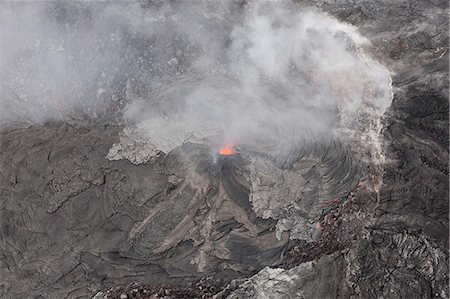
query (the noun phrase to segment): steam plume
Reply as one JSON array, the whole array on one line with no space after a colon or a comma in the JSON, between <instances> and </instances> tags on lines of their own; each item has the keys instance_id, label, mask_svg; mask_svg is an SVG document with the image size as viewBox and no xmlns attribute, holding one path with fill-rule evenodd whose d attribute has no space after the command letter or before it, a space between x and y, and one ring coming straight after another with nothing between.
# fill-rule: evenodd
<instances>
[{"instance_id":1,"label":"steam plume","mask_svg":"<svg viewBox=\"0 0 450 299\"><path fill-rule=\"evenodd\" d=\"M369 42L352 27L321 13L283 2L254 2L244 5L237 1L204 2L191 1L147 6L138 3L2 3L0 46L2 50L1 75L0 121L4 124L19 122L34 123L85 116L100 117L116 114L124 120L126 127L124 138L145 144L153 152L162 151L167 152L186 141L209 142L218 148L222 143L251 146L262 146L275 155L283 154L306 142L329 138L333 135L343 137L342 132L363 130L357 116L366 111L374 119L380 118L390 103L390 81L387 69L363 53ZM114 151L124 150L122 144Z\"/></svg>"}]
</instances>

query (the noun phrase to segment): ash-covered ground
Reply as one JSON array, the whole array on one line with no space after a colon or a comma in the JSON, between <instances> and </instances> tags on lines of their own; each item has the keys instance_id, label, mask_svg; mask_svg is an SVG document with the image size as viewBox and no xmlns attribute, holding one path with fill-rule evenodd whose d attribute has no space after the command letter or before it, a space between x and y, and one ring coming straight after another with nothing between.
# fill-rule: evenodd
<instances>
[{"instance_id":1,"label":"ash-covered ground","mask_svg":"<svg viewBox=\"0 0 450 299\"><path fill-rule=\"evenodd\" d=\"M449 298L448 286L448 124L448 1L226 1L56 2L2 3L0 44L2 49L0 115L0 298L242 298ZM224 146L231 155L218 154Z\"/></svg>"}]
</instances>

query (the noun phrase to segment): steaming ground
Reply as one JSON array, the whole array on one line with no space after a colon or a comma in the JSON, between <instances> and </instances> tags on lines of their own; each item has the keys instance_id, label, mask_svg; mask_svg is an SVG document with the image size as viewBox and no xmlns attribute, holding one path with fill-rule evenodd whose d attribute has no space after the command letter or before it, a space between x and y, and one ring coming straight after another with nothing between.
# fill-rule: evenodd
<instances>
[{"instance_id":1,"label":"steaming ground","mask_svg":"<svg viewBox=\"0 0 450 299\"><path fill-rule=\"evenodd\" d=\"M155 151L167 152L187 141L197 141L207 137L218 136L218 143L263 145L276 155L310 139L329 138L332 132L342 136L341 129L357 130L354 119L366 109L374 119L381 117L390 103L391 95L389 74L384 67L363 54L363 49L368 43L355 29L325 15L309 10L299 10L287 5L256 2L241 9L236 2L214 3L199 2L194 4L162 5L145 9L136 3L103 5L94 3L57 5L52 3L37 4L4 3L2 13L3 30L1 41L3 45L1 115L2 124L31 123L87 117L104 117L122 111L124 123L136 134L130 138L145 142Z\"/></svg>"},{"instance_id":2,"label":"steaming ground","mask_svg":"<svg viewBox=\"0 0 450 299\"><path fill-rule=\"evenodd\" d=\"M422 14L411 9L432 4L362 3L360 8L333 0L336 15L354 23L378 45L376 49L355 28L314 9L281 2L187 1L155 4L147 1L140 3L41 2L35 3L2 3L0 13L2 58L0 113L2 127L0 149L0 296L19 299L29 295L53 298L90 296L114 286L132 282L144 284L186 284L206 275L227 281L259 273L246 283L234 282L222 292L258 298L258 294L301 292L307 297L389 297L394 291L398 298L427 298L436 292L446 299L446 246L448 159L445 119L441 105L448 87L442 60L448 58L448 39L437 33L448 26L447 14L435 8ZM387 127L384 118L392 98L391 84L395 85L396 101ZM220 147L232 144L235 155L218 156ZM395 70L393 84L385 66L378 62L375 55ZM282 265L293 270L265 268ZM391 154L386 164L385 151Z\"/></svg>"},{"instance_id":3,"label":"steaming ground","mask_svg":"<svg viewBox=\"0 0 450 299\"><path fill-rule=\"evenodd\" d=\"M226 173L236 179L217 183L226 190L213 197L215 201L249 201L244 212L273 222L277 246L286 241L286 231L291 239L312 240L321 232L315 228L330 202L339 202L362 181L368 181L371 188L378 192L384 159L380 139L381 119L391 101L391 80L387 69L368 55L371 45L355 28L317 11L283 3L257 1L243 6L236 2L203 2L143 6L137 3L76 3L72 4L42 3L3 3L1 44L4 51L1 76L2 90L0 120L4 127L17 127L54 121L69 121L73 123L109 121L123 126L119 141L113 144L105 156L112 161L126 159L134 164L159 163L167 167L160 159L175 153L189 157L178 160L187 169L174 180L183 180L191 188L205 192L210 186L208 175L198 171L196 161L216 170L225 167ZM177 232L158 241L166 245L147 244L131 233L129 255L141 257L147 249L160 253L181 241L199 238L185 231L183 240ZM82 186L52 197L49 214L59 210L72 195L85 190ZM212 261L203 254L221 256L210 252L212 246L205 243L196 259L198 271L207 271ZM232 145L240 158L233 162L219 162L218 151L222 145ZM186 144L197 144L205 148L194 153L207 155L200 159L184 149ZM159 207L135 231L148 230L148 223L159 217ZM229 190L244 189L244 195Z\"/></svg>"},{"instance_id":4,"label":"steaming ground","mask_svg":"<svg viewBox=\"0 0 450 299\"><path fill-rule=\"evenodd\" d=\"M124 115L126 126L119 142L112 147L108 154L110 160L126 159L138 165L157 158L161 154L167 154L187 142L207 145L214 162L221 146L232 144L240 155L250 162L248 169L249 198L257 216L277 220L276 232L279 239L283 231L289 231L291 238L312 240L316 231L313 226L320 220L327 202L337 200L355 188L360 181L369 181L372 189L378 190L381 183L382 165L384 161L379 135L382 126L380 120L391 100L390 78L387 69L363 53L370 45L355 29L325 15L308 10L295 10L290 7L257 3L246 7L235 25L229 25L229 18L206 11L205 24L213 23L229 30L216 36L210 41L201 40L202 52L196 54L187 70L160 83L144 95L129 95ZM166 63L183 66L175 56ZM227 44L222 51L207 45Z\"/></svg>"},{"instance_id":5,"label":"steaming ground","mask_svg":"<svg viewBox=\"0 0 450 299\"><path fill-rule=\"evenodd\" d=\"M363 55L362 48L367 41L358 34L355 29L323 15L309 11L293 13L277 6L271 8L256 4L246 9L241 21L242 25L233 27L224 35L220 35L210 42L201 40L205 44L228 44L223 51L213 48L203 48L203 52L194 59L188 75L175 76L153 88L148 96L138 99L130 97L124 116L127 122L131 124L136 138L147 143L153 150L166 153L187 141L198 141L208 137L215 137L214 152L221 143L242 144L263 147L265 151L276 156L285 155L302 144L331 138L335 135L343 140L350 131L374 130L370 123L380 118L391 102L390 76L384 67ZM227 22L212 14L209 19L227 29ZM357 119L365 113L370 119ZM168 63L179 63L175 56ZM204 57L221 57L212 61Z\"/></svg>"}]
</instances>

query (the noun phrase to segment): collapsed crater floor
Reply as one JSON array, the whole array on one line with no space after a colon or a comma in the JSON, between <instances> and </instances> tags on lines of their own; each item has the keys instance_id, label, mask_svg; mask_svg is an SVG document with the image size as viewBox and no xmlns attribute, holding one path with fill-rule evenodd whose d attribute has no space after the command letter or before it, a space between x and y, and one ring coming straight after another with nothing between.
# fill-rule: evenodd
<instances>
[{"instance_id":1,"label":"collapsed crater floor","mask_svg":"<svg viewBox=\"0 0 450 299\"><path fill-rule=\"evenodd\" d=\"M125 294L132 298L148 298L154 294L168 298L264 298L441 298L448 298L448 48L446 2L429 3L381 2L376 4L362 1L351 5L344 2L321 3L320 8L345 21L354 24L376 47L376 54L393 72L394 100L385 120L383 134L387 163L383 164L382 184L377 193L374 187L377 183L364 162L346 145L338 141L299 147L289 159L289 166L242 147L232 156L213 157L207 144L187 143L138 165L122 160L106 160L112 146L121 142L123 127L110 120L83 123L59 121L16 129L4 129L0 136L0 254L0 296L8 298L80 298L93 296L115 298ZM296 202L299 193L304 200Z\"/></svg>"},{"instance_id":2,"label":"collapsed crater floor","mask_svg":"<svg viewBox=\"0 0 450 299\"><path fill-rule=\"evenodd\" d=\"M319 236L321 232L313 226L323 218L322 212L326 207L340 204L341 200L326 202L338 196L346 196L359 182L350 165L339 163L345 160L335 147L330 151L326 145L315 156L325 161L311 162L314 152L306 147L298 159L306 164L298 166L300 174L291 169L284 176L297 175L313 183L314 188L297 191L305 193L304 201L277 200L274 204L253 198L253 207L249 195L254 179L251 175L253 165L238 153L213 159L207 146L188 143L166 155L162 155L151 163L135 165L125 161L110 161L104 158L113 142L118 138L119 127L99 125L81 126L58 122L4 133L2 137L4 182L11 187L2 189L9 194L4 198L1 218L6 240L2 251L10 272L23 276L29 289L19 288L24 281L11 275L4 290L17 296L34 292L56 296L55 294L87 295L96 288L135 282L143 284L195 281L204 275L224 280L252 274L265 266L280 264L286 252L294 247L294 241L290 240L288 231L277 230L277 221L293 222L293 226L308 239ZM274 193L266 199L283 194L275 188L280 178L271 173L276 169L272 166L269 170L258 170L265 175L258 188L270 188ZM341 180L322 182L314 167L320 167L324 176ZM260 217L254 212L259 210L257 203L264 206L263 211L274 213L269 217ZM21 270L24 264L34 271L31 276ZM73 289L66 289L69 281L79 281ZM344 179L350 178L346 189ZM332 194L325 193L327 189L333 190ZM296 187L287 185L286 190ZM7 150L19 146L15 151Z\"/></svg>"}]
</instances>

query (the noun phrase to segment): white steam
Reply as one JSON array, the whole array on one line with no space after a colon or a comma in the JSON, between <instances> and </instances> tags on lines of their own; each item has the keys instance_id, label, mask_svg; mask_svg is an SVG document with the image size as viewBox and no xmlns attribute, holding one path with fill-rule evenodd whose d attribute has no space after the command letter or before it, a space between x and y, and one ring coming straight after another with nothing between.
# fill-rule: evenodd
<instances>
[{"instance_id":1,"label":"white steam","mask_svg":"<svg viewBox=\"0 0 450 299\"><path fill-rule=\"evenodd\" d=\"M160 151L167 152L187 141L213 143L214 147L226 143L267 148L274 154L290 151L304 142L326 138L347 131L364 131L364 121L359 118L361 111L369 111L372 118L380 118L391 101L389 74L386 68L361 53L367 42L354 28L323 14L282 2L254 2L242 6L238 1L187 1L182 3L144 7L137 3L40 3L2 4L0 47L2 52L1 73L0 123L43 122L48 120L74 118L81 116L102 117L121 112L127 127L122 142L113 148L110 158L124 158L131 143L137 142L147 148L148 156Z\"/></svg>"}]
</instances>

